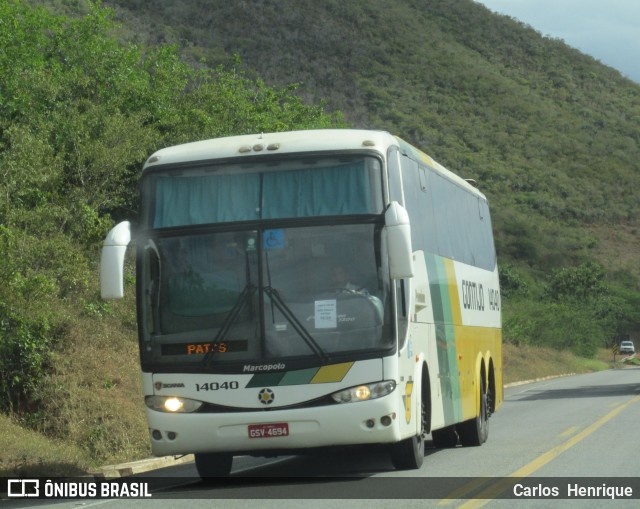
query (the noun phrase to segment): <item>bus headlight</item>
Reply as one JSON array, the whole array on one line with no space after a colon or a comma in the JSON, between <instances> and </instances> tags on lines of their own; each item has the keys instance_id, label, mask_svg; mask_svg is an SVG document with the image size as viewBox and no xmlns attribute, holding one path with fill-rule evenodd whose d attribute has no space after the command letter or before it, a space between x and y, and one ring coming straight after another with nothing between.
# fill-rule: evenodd
<instances>
[{"instance_id":1,"label":"bus headlight","mask_svg":"<svg viewBox=\"0 0 640 509\"><path fill-rule=\"evenodd\" d=\"M338 403L345 403L363 401L380 398L389 394L395 389L396 385L394 381L389 380L370 384L366 384L353 387L331 394L331 397Z\"/></svg>"},{"instance_id":2,"label":"bus headlight","mask_svg":"<svg viewBox=\"0 0 640 509\"><path fill-rule=\"evenodd\" d=\"M189 413L197 411L201 407L203 403L200 401L174 396L147 396L145 399L145 403L148 408L158 411L172 413Z\"/></svg>"}]
</instances>

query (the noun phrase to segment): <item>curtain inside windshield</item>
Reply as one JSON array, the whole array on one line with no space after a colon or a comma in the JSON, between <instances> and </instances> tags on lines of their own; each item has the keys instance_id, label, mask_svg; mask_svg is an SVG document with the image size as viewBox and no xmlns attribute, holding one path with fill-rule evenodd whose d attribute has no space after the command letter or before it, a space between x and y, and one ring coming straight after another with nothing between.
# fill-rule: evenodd
<instances>
[{"instance_id":1,"label":"curtain inside windshield","mask_svg":"<svg viewBox=\"0 0 640 509\"><path fill-rule=\"evenodd\" d=\"M154 224L155 228L207 223L241 221L256 219L258 215L260 181L257 175L238 174L240 175L216 175L185 177L161 176L157 178L156 193L156 208Z\"/></svg>"},{"instance_id":2,"label":"curtain inside windshield","mask_svg":"<svg viewBox=\"0 0 640 509\"><path fill-rule=\"evenodd\" d=\"M152 223L154 228L162 228L188 225L281 218L380 213L380 170L372 171L377 162L369 157L340 165L334 160L332 164L319 167L281 170L274 171L265 165L257 166L254 171L231 167L207 173L173 175L165 174L155 176L155 207Z\"/></svg>"}]
</instances>

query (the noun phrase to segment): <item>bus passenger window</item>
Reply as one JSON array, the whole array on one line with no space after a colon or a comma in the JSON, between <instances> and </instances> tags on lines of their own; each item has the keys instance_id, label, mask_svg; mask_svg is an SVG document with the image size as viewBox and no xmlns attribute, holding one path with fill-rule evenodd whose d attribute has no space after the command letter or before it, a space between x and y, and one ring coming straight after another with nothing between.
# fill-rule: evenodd
<instances>
[{"instance_id":1,"label":"bus passenger window","mask_svg":"<svg viewBox=\"0 0 640 509\"><path fill-rule=\"evenodd\" d=\"M397 317L397 327L398 351L402 350L407 340L408 320L408 312L407 285L405 284L405 280L396 281L396 295Z\"/></svg>"}]
</instances>

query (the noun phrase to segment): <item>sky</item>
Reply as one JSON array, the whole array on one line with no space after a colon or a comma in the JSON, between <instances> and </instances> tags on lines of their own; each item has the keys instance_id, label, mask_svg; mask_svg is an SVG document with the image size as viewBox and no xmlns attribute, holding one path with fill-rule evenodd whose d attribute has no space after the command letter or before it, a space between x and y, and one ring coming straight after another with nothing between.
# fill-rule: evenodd
<instances>
[{"instance_id":1,"label":"sky","mask_svg":"<svg viewBox=\"0 0 640 509\"><path fill-rule=\"evenodd\" d=\"M640 83L640 0L475 0L493 11L510 16L529 25L545 36L562 39L567 44L595 58L601 62L620 71L624 76Z\"/></svg>"}]
</instances>

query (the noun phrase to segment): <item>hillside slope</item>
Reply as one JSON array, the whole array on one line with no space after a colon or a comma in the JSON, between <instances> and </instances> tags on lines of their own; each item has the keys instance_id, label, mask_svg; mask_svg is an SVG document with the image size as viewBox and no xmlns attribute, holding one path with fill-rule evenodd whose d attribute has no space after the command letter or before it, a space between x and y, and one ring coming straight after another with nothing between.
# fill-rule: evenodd
<instances>
[{"instance_id":1,"label":"hillside slope","mask_svg":"<svg viewBox=\"0 0 640 509\"><path fill-rule=\"evenodd\" d=\"M322 1L298 0L226 2L219 0L204 2L169 1L148 3L133 0L109 0L126 27L123 35L146 43L175 42L187 58L210 65L227 64L238 54L245 67L270 84L302 83L301 92L308 101L326 100L329 108L341 110L349 122L358 127L383 128L403 136L464 177L476 179L492 201L501 257L545 271L597 256L606 267L640 273L638 263L626 256L609 261L610 243L617 243L618 252L629 253L638 247L633 238L640 218L640 86L600 63L557 40L551 40L515 20L496 15L470 0L401 0L391 3L380 0ZM612 240L598 225L623 225L632 234Z\"/></svg>"}]
</instances>

